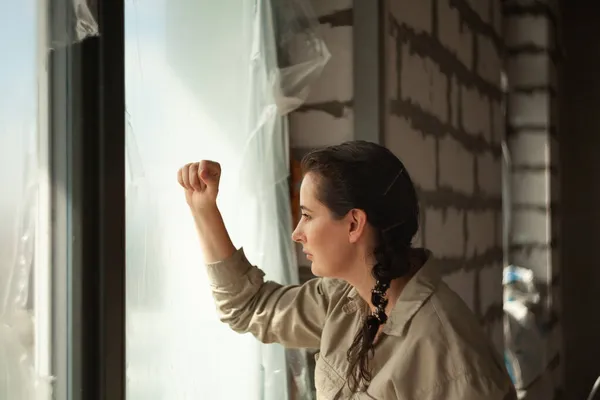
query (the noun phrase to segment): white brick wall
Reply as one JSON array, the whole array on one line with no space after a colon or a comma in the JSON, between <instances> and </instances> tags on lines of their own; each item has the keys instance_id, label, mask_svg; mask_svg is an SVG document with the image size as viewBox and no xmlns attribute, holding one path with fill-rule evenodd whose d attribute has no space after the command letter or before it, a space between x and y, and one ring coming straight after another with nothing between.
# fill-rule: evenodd
<instances>
[{"instance_id":1,"label":"white brick wall","mask_svg":"<svg viewBox=\"0 0 600 400\"><path fill-rule=\"evenodd\" d=\"M459 60L466 66L471 66L473 56L472 52L473 44L473 36L469 29L461 29L459 10L451 6L450 0L438 0L438 19L440 23L439 28L439 37L442 44L456 54Z\"/></svg>"},{"instance_id":2,"label":"white brick wall","mask_svg":"<svg viewBox=\"0 0 600 400\"><path fill-rule=\"evenodd\" d=\"M500 80L502 65L502 60L491 38L480 36L477 41L478 51L478 60L477 71L479 75L491 83L499 87L500 85Z\"/></svg>"},{"instance_id":3,"label":"white brick wall","mask_svg":"<svg viewBox=\"0 0 600 400\"><path fill-rule=\"evenodd\" d=\"M507 61L507 72L509 84L508 120L511 136L507 139L513 165L511 176L512 225L510 235L510 263L533 269L537 282L549 289L548 297L544 299L546 315L551 315L553 311L559 309L560 293L552 284L554 278L559 276L559 250L554 240L558 235L558 214L551 214L551 203L558 203L558 177L554 171L558 161L558 145L552 135L558 113L556 109L557 102L551 95L556 89L556 69L551 53L555 48L552 16L538 10L546 3L554 8L556 1L538 2L531 0L508 1L505 11L511 14L506 17L505 41L510 55ZM558 322L546 344L546 364L558 359L558 366L550 366L546 373L528 393L527 399L545 399L552 398L554 391L563 384L559 356L562 352L561 326Z\"/></svg>"},{"instance_id":4,"label":"white brick wall","mask_svg":"<svg viewBox=\"0 0 600 400\"><path fill-rule=\"evenodd\" d=\"M512 87L525 86L534 86L545 85L550 81L551 77L549 65L550 59L549 54L522 54L510 58L507 63L507 72L510 77L510 84Z\"/></svg>"},{"instance_id":5,"label":"white brick wall","mask_svg":"<svg viewBox=\"0 0 600 400\"><path fill-rule=\"evenodd\" d=\"M476 89L470 88L463 86L461 89L462 113L462 120L465 130L469 133L476 136L481 135L487 140L491 140L490 121L490 111L489 100Z\"/></svg>"},{"instance_id":6,"label":"white brick wall","mask_svg":"<svg viewBox=\"0 0 600 400\"><path fill-rule=\"evenodd\" d=\"M488 309L492 306L500 306L502 302L503 289L501 285L497 285L497 280L499 276L502 276L502 264L495 264L491 265L488 265L481 269L479 278L480 292L487 295L483 296L481 306L484 310Z\"/></svg>"},{"instance_id":7,"label":"white brick wall","mask_svg":"<svg viewBox=\"0 0 600 400\"><path fill-rule=\"evenodd\" d=\"M450 105L451 114L450 116L451 120L450 122L453 127L459 127L459 119L463 116L459 113L461 109L459 104L461 100L460 95L460 91L461 89L458 82L456 77L452 76L450 79Z\"/></svg>"},{"instance_id":8,"label":"white brick wall","mask_svg":"<svg viewBox=\"0 0 600 400\"><path fill-rule=\"evenodd\" d=\"M547 174L537 171L532 172L524 171L514 171L512 178L512 186L511 190L512 194L512 202L517 204L530 205L536 205L544 208L550 201L549 183Z\"/></svg>"},{"instance_id":9,"label":"white brick wall","mask_svg":"<svg viewBox=\"0 0 600 400\"><path fill-rule=\"evenodd\" d=\"M403 66L400 74L401 98L404 100L410 100L418 105L424 110L433 114L441 120L447 120L447 78L441 74L439 67L435 62L428 58L424 58L412 53L408 45L402 45L402 60Z\"/></svg>"},{"instance_id":10,"label":"white brick wall","mask_svg":"<svg viewBox=\"0 0 600 400\"><path fill-rule=\"evenodd\" d=\"M468 233L467 252L467 257L484 254L487 250L495 247L495 230L493 229L495 221L495 214L493 210L486 210L484 211L469 211L467 214L467 229ZM497 281L493 284L498 285Z\"/></svg>"},{"instance_id":11,"label":"white brick wall","mask_svg":"<svg viewBox=\"0 0 600 400\"><path fill-rule=\"evenodd\" d=\"M474 271L467 271L461 270L445 276L444 280L448 285L452 289L456 292L461 294L461 297L470 308L474 311L475 309L474 293L473 289L474 287L475 275Z\"/></svg>"},{"instance_id":12,"label":"white brick wall","mask_svg":"<svg viewBox=\"0 0 600 400\"><path fill-rule=\"evenodd\" d=\"M392 150L403 162L415 183L424 190L432 190L436 188L436 166L435 139L431 136L427 136L423 133L412 128L409 121L405 118L391 115L388 120L386 146Z\"/></svg>"},{"instance_id":13,"label":"white brick wall","mask_svg":"<svg viewBox=\"0 0 600 400\"><path fill-rule=\"evenodd\" d=\"M438 141L440 147L439 154L440 185L453 188L455 190L467 194L472 194L474 190L474 177L473 170L474 162L473 155L454 139L450 136L446 136Z\"/></svg>"},{"instance_id":14,"label":"white brick wall","mask_svg":"<svg viewBox=\"0 0 600 400\"><path fill-rule=\"evenodd\" d=\"M346 108L342 117L335 117L325 112L321 111L312 110L304 112L294 112L290 117L291 146L295 148L312 148L336 144L353 139L353 114L351 108Z\"/></svg>"},{"instance_id":15,"label":"white brick wall","mask_svg":"<svg viewBox=\"0 0 600 400\"><path fill-rule=\"evenodd\" d=\"M445 210L429 209L425 209L425 225L424 229L425 235L425 243L427 247L434 250L437 257L461 257L463 253L464 241L464 212L460 210L450 208Z\"/></svg>"},{"instance_id":16,"label":"white brick wall","mask_svg":"<svg viewBox=\"0 0 600 400\"><path fill-rule=\"evenodd\" d=\"M419 5L415 6L414 0L395 0L390 2L389 10L391 14L398 19L403 21L417 32L425 32L430 33L432 29L432 21L431 17L432 11L432 0L419 0Z\"/></svg>"},{"instance_id":17,"label":"white brick wall","mask_svg":"<svg viewBox=\"0 0 600 400\"><path fill-rule=\"evenodd\" d=\"M489 151L477 156L478 165L477 178L479 189L483 194L498 197L502 195L502 160L500 157L496 157Z\"/></svg>"},{"instance_id":18,"label":"white brick wall","mask_svg":"<svg viewBox=\"0 0 600 400\"><path fill-rule=\"evenodd\" d=\"M513 209L512 214L512 222L511 237L513 243L549 243L549 225L550 221L548 212L543 212L517 209ZM532 268L532 266L528 266L527 267Z\"/></svg>"},{"instance_id":19,"label":"white brick wall","mask_svg":"<svg viewBox=\"0 0 600 400\"><path fill-rule=\"evenodd\" d=\"M440 263L448 262L454 271L445 279L482 318L491 306L491 321L485 321L496 343L501 346L502 331L499 316L494 313L502 302L501 259L495 260L494 266L474 265L478 257L497 253L502 240L501 209L501 180L500 137L504 136L503 107L490 93L490 83L500 89L500 73L502 65L494 41L501 16L492 18L492 13L500 10L500 0L471 0L466 3L444 0L420 2L404 0L388 0L393 20L393 27L386 39L386 85L391 113L386 120L385 142L404 162L424 199L422 204L424 245L432 250ZM474 292L476 285L486 289L476 297ZM474 54L478 55L477 68L473 68ZM438 26L434 27L434 11L437 15ZM468 271L458 269L462 265L469 265ZM489 24L486 29L481 29L481 21ZM437 10L429 8L437 3ZM402 63L397 66L398 57Z\"/></svg>"},{"instance_id":20,"label":"white brick wall","mask_svg":"<svg viewBox=\"0 0 600 400\"><path fill-rule=\"evenodd\" d=\"M511 150L511 158L513 165L536 165L540 166L543 165L550 166L550 140L549 136L533 132L524 131L518 135L514 135L508 138L508 142Z\"/></svg>"},{"instance_id":21,"label":"white brick wall","mask_svg":"<svg viewBox=\"0 0 600 400\"><path fill-rule=\"evenodd\" d=\"M550 126L551 122L550 99L549 93L539 92L535 92L531 94L513 93L509 94L508 113L508 123L514 126L527 125Z\"/></svg>"},{"instance_id":22,"label":"white brick wall","mask_svg":"<svg viewBox=\"0 0 600 400\"><path fill-rule=\"evenodd\" d=\"M506 25L504 41L507 47L515 47L524 45L535 44L545 48L549 48L553 45L552 40L552 35L549 34L551 27L547 17L541 16L533 16L525 15L506 18Z\"/></svg>"},{"instance_id":23,"label":"white brick wall","mask_svg":"<svg viewBox=\"0 0 600 400\"><path fill-rule=\"evenodd\" d=\"M495 145L499 145L504 137L506 129L505 116L505 109L502 103L496 101L492 103L492 113L491 113L493 133L492 136L492 143Z\"/></svg>"}]
</instances>

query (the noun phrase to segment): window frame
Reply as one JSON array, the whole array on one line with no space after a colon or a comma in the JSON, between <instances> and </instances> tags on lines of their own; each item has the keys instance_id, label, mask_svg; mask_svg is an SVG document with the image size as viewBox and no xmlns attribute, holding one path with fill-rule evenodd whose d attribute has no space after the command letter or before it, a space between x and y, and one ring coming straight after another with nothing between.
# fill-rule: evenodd
<instances>
[{"instance_id":1,"label":"window frame","mask_svg":"<svg viewBox=\"0 0 600 400\"><path fill-rule=\"evenodd\" d=\"M54 378L54 398L73 400L125 399L125 89L124 56L124 0L105 2L88 1L91 8L96 9L100 35L75 43L72 32L65 32L65 27L75 26L73 0L46 0L47 26L40 22L41 35L47 35L47 59L40 57L47 65L47 78L48 97L40 99L40 118L47 111L48 128L40 127L40 142L41 160L50 173L41 181L40 204L49 204L50 216L40 211L38 226L47 236L40 235L37 250L42 261L36 269L34 289L36 300L50 299L49 319L36 332L41 340L36 363L39 373L49 368ZM45 346L50 348L50 360L42 358ZM43 321L42 313L36 312L37 318Z\"/></svg>"}]
</instances>

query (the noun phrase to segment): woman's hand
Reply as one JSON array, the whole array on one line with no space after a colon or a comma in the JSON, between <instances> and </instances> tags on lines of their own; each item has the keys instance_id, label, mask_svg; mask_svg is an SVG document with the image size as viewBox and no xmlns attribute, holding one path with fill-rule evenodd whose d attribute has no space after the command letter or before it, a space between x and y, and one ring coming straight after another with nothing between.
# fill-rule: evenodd
<instances>
[{"instance_id":1,"label":"woman's hand","mask_svg":"<svg viewBox=\"0 0 600 400\"><path fill-rule=\"evenodd\" d=\"M218 193L221 174L221 168L219 163L207 160L204 160L199 162L187 164L178 170L178 179L179 183L185 190L186 200L193 214L197 214L216 209L216 201Z\"/></svg>"}]
</instances>

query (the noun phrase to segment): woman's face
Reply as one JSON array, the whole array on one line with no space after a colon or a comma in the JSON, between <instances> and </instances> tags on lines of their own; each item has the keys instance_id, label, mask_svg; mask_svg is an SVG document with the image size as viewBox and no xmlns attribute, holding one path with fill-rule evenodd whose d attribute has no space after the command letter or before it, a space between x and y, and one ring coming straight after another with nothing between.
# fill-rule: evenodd
<instances>
[{"instance_id":1,"label":"woman's face","mask_svg":"<svg viewBox=\"0 0 600 400\"><path fill-rule=\"evenodd\" d=\"M309 173L304 176L300 191L300 205L302 213L302 217L292 235L293 240L302 244L304 252L312 263L311 268L313 274L317 276L346 279L352 266L356 264L356 259L358 255L356 227L355 219L351 212L346 216L340 219L334 218L330 210L317 199L317 177L313 174Z\"/></svg>"}]
</instances>

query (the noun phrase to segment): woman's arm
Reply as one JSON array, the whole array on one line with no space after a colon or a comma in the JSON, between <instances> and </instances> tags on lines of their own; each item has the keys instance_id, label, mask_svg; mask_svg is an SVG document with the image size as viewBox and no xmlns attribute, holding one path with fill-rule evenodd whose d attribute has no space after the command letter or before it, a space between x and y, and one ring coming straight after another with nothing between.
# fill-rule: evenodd
<instances>
[{"instance_id":1,"label":"woman's arm","mask_svg":"<svg viewBox=\"0 0 600 400\"><path fill-rule=\"evenodd\" d=\"M264 281L264 272L248 262L241 248L226 260L208 264L207 269L213 295L221 321L225 322L235 331L241 333L251 333L263 343L279 343L286 347L303 348L319 348L324 324L331 309L336 303L330 294L339 293L341 282L327 279L313 279L302 285L281 285L274 282Z\"/></svg>"},{"instance_id":2,"label":"woman's arm","mask_svg":"<svg viewBox=\"0 0 600 400\"><path fill-rule=\"evenodd\" d=\"M218 163L207 161L189 164L179 170L178 177L179 182L185 189L186 199L194 218L211 285L212 292L222 321L227 323L236 331L242 333L250 332L260 340L266 343L276 342L288 347L299 347L318 348L323 327L332 303L330 293L334 293L333 285L340 285L334 281L317 279L300 286L296 285L285 286L272 282L265 282L263 272L248 262L242 250L236 250L232 243L216 203L221 170Z\"/></svg>"}]
</instances>

